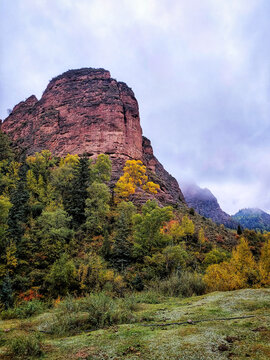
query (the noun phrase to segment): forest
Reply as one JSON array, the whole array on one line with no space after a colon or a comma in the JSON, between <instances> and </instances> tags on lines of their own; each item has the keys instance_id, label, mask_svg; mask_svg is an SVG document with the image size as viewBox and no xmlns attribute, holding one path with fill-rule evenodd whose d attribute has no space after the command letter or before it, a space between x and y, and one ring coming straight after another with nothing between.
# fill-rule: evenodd
<instances>
[{"instance_id":1,"label":"forest","mask_svg":"<svg viewBox=\"0 0 270 360\"><path fill-rule=\"evenodd\" d=\"M144 192L155 194L160 186L148 180L146 168L140 161L128 160L123 170L123 174L115 185L111 184L111 161L107 155L101 154L93 161L85 156L69 155L63 158L54 157L47 149L18 161L18 157L11 147L7 136L1 133L0 176L0 221L1 225L0 240L1 261L0 266L1 306L3 311L28 301L35 300L61 299L69 294L78 297L90 293L104 291L119 297L123 296L125 292L150 289L170 294L188 296L216 290L232 290L250 287L266 287L270 285L270 232L262 234L247 230L240 230L233 234L238 245L232 248L221 242L208 240L204 227L196 228L193 220L194 212L191 208L183 214L182 210L168 206L159 206L155 200L149 200L142 205L136 205L136 199Z\"/></svg>"},{"instance_id":2,"label":"forest","mask_svg":"<svg viewBox=\"0 0 270 360\"><path fill-rule=\"evenodd\" d=\"M215 291L224 291L251 288L255 289L270 287L270 233L256 232L239 227L237 233L202 217L189 207L165 206L157 202L153 196L159 191L159 185L149 179L149 172L140 160L127 160L118 182L111 181L112 165L108 155L100 154L93 160L88 157L69 154L62 158L53 156L49 150L43 150L31 156L25 156L17 152L5 134L0 133L0 324L0 353L7 359L14 358L27 359L48 356L53 359L71 358L78 359L108 359L108 352L113 351L118 359L134 354L150 359L159 357L148 349L150 327L145 333L140 332L141 323L156 320L161 321L165 318L155 304L161 304L174 315L187 305L180 300L186 298L196 301L196 297ZM108 332L121 324L133 324L132 330L125 332L125 328L114 330L123 332L121 341L115 344ZM104 336L96 342L91 340L95 346L87 347L88 340L82 334L104 328ZM240 295L243 312L246 308L243 298L247 302L263 294L250 293ZM70 350L68 342L62 350L61 340L65 336L75 336L75 341ZM210 315L217 310L211 302L216 299L213 295L204 311ZM174 356L174 346L170 346L170 353L160 350L162 358ZM256 303L254 309L265 309L264 300ZM151 199L143 202L143 194L148 194ZM174 307L170 306L172 298L176 299ZM233 298L238 305L238 300L236 293ZM215 331L219 332L221 328L215 325ZM52 342L57 343L57 347L51 347ZM134 343L136 331L139 335ZM189 349L194 349L194 341Z\"/></svg>"}]
</instances>

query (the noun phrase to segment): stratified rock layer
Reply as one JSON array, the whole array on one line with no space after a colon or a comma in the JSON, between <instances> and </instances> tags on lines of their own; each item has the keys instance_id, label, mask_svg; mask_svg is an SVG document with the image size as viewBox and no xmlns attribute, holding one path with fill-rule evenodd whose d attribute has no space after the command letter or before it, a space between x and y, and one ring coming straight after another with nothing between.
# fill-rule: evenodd
<instances>
[{"instance_id":1,"label":"stratified rock layer","mask_svg":"<svg viewBox=\"0 0 270 360\"><path fill-rule=\"evenodd\" d=\"M109 71L102 69L83 68L78 70L70 70L52 79L39 102L34 95L15 106L12 112L2 125L1 130L8 134L16 146L24 149L27 154L32 154L43 149L49 149L54 155L63 156L69 153L80 155L84 153L93 156L103 153L110 155L113 165L113 181L118 179L126 159L141 159L150 170L149 176L161 185L161 189L156 197L161 203L184 203L184 198L176 180L167 172L154 156L150 141L142 136L139 114L138 104L133 92L126 84L111 78Z\"/></svg>"}]
</instances>

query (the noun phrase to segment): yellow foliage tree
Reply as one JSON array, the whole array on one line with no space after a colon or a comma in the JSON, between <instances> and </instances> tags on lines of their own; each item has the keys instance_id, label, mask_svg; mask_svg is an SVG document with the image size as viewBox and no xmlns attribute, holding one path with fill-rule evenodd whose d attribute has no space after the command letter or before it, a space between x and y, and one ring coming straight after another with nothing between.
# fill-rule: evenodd
<instances>
[{"instance_id":1,"label":"yellow foliage tree","mask_svg":"<svg viewBox=\"0 0 270 360\"><path fill-rule=\"evenodd\" d=\"M223 262L220 264L215 264L211 265L207 268L206 273L204 277L204 280L207 286L210 291L227 291L239 289L244 287L244 280L241 275L236 269L230 262Z\"/></svg>"},{"instance_id":2,"label":"yellow foliage tree","mask_svg":"<svg viewBox=\"0 0 270 360\"><path fill-rule=\"evenodd\" d=\"M257 286L258 282L258 274L257 265L250 250L247 240L245 238L241 238L239 245L233 250L232 257L230 262L225 261L219 264L210 265L207 269L205 274L204 279L210 291L221 290L219 291L233 290L253 286Z\"/></svg>"},{"instance_id":3,"label":"yellow foliage tree","mask_svg":"<svg viewBox=\"0 0 270 360\"><path fill-rule=\"evenodd\" d=\"M79 161L79 156L77 154L73 155L71 154L67 154L65 158L61 158L59 165L60 168L65 166L69 166L74 167Z\"/></svg>"},{"instance_id":4,"label":"yellow foliage tree","mask_svg":"<svg viewBox=\"0 0 270 360\"><path fill-rule=\"evenodd\" d=\"M139 188L147 192L156 194L159 188L159 185L154 183L155 182L148 181L148 177L146 174L146 168L140 160L127 160L124 169L123 168L124 173L119 179L116 185L114 190L115 194L115 201L118 202L122 200L128 200L129 196L135 194L137 188Z\"/></svg>"},{"instance_id":5,"label":"yellow foliage tree","mask_svg":"<svg viewBox=\"0 0 270 360\"><path fill-rule=\"evenodd\" d=\"M263 246L261 251L261 255L259 263L259 272L261 285L266 286L270 286L270 240L268 240Z\"/></svg>"},{"instance_id":6,"label":"yellow foliage tree","mask_svg":"<svg viewBox=\"0 0 270 360\"><path fill-rule=\"evenodd\" d=\"M185 215L182 219L181 226L185 237L189 237L193 235L195 230L195 227L193 221L189 219L187 215Z\"/></svg>"},{"instance_id":7,"label":"yellow foliage tree","mask_svg":"<svg viewBox=\"0 0 270 360\"><path fill-rule=\"evenodd\" d=\"M255 284L258 280L258 276L257 265L255 261L251 251L247 240L243 237L242 237L238 246L233 250L232 254L231 263L235 266L236 270L240 273L246 285L247 286L251 286Z\"/></svg>"},{"instance_id":8,"label":"yellow foliage tree","mask_svg":"<svg viewBox=\"0 0 270 360\"><path fill-rule=\"evenodd\" d=\"M201 250L201 246L205 244L206 240L205 238L204 229L202 228L200 228L198 235L199 245L200 243L200 248Z\"/></svg>"}]
</instances>

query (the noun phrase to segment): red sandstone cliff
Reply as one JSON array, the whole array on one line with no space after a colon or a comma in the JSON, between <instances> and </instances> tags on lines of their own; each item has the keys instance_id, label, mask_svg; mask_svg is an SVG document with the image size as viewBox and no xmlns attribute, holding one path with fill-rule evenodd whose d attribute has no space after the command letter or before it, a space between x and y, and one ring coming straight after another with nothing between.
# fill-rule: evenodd
<instances>
[{"instance_id":1,"label":"red sandstone cliff","mask_svg":"<svg viewBox=\"0 0 270 360\"><path fill-rule=\"evenodd\" d=\"M102 69L85 68L77 70L70 70L52 79L43 94L39 102L34 95L16 105L11 113L1 126L2 131L8 134L13 141L15 145L25 150L28 155L43 149L49 149L54 155L63 156L69 153L86 154L93 156L102 153L109 154L113 164L113 179L116 180L120 176L121 170L126 159L141 159L150 170L149 174L151 178L160 184L161 189L157 195L158 200L163 203L184 203L184 198L176 180L167 172L154 156L150 141L142 136L138 106L137 101L132 90L124 83L111 78L109 71Z\"/></svg>"}]
</instances>

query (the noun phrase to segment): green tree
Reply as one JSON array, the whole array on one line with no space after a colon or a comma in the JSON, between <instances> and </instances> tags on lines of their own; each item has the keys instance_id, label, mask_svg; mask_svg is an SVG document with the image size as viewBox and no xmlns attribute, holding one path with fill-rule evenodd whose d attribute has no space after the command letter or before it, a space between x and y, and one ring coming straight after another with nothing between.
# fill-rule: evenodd
<instances>
[{"instance_id":1,"label":"green tree","mask_svg":"<svg viewBox=\"0 0 270 360\"><path fill-rule=\"evenodd\" d=\"M73 260L68 258L67 254L63 254L59 259L55 261L51 268L49 273L46 278L46 282L48 283L48 289L50 294L55 297L60 296L64 296L71 292L75 289L78 284L76 279L77 275L75 266Z\"/></svg>"},{"instance_id":2,"label":"green tree","mask_svg":"<svg viewBox=\"0 0 270 360\"><path fill-rule=\"evenodd\" d=\"M9 135L4 134L0 129L0 162L4 160L6 160L10 161L14 160L15 155L13 150L11 146L11 142L8 136Z\"/></svg>"},{"instance_id":3,"label":"green tree","mask_svg":"<svg viewBox=\"0 0 270 360\"><path fill-rule=\"evenodd\" d=\"M60 165L52 169L51 174L51 183L54 190L55 195L58 205L62 203L63 199L65 199L72 193L73 187L73 180L75 175L74 168L78 165L79 161L79 155L72 155L68 154L66 157L61 159L59 164Z\"/></svg>"},{"instance_id":4,"label":"green tree","mask_svg":"<svg viewBox=\"0 0 270 360\"><path fill-rule=\"evenodd\" d=\"M116 221L116 232L112 254L112 262L115 268L122 272L132 261L132 242L133 222L132 220L137 208L130 202L122 202L117 206L118 214Z\"/></svg>"},{"instance_id":5,"label":"green tree","mask_svg":"<svg viewBox=\"0 0 270 360\"><path fill-rule=\"evenodd\" d=\"M186 267L186 262L188 258L188 254L185 249L185 245L183 244L178 244L180 245L171 246L167 246L162 252L165 258L166 267L167 273L171 273L174 270L178 270L182 269Z\"/></svg>"},{"instance_id":6,"label":"green tree","mask_svg":"<svg viewBox=\"0 0 270 360\"><path fill-rule=\"evenodd\" d=\"M0 196L0 253L3 253L3 244L8 228L7 222L9 213L9 211L12 206L11 202L10 202L8 197L4 196Z\"/></svg>"},{"instance_id":7,"label":"green tree","mask_svg":"<svg viewBox=\"0 0 270 360\"><path fill-rule=\"evenodd\" d=\"M101 183L110 181L112 168L111 161L108 155L102 154L99 154L95 163L92 167L92 181L95 181Z\"/></svg>"},{"instance_id":8,"label":"green tree","mask_svg":"<svg viewBox=\"0 0 270 360\"><path fill-rule=\"evenodd\" d=\"M90 235L95 236L93 235L98 235L103 234L107 226L108 221L108 217L110 209L109 202L111 198L110 190L106 184L94 181L87 189L88 193L88 197L85 203L85 211L86 219L85 226Z\"/></svg>"},{"instance_id":9,"label":"green tree","mask_svg":"<svg viewBox=\"0 0 270 360\"><path fill-rule=\"evenodd\" d=\"M88 192L87 190L89 186L90 180L89 160L86 156L82 156L79 160L75 167L74 172L74 177L72 181L71 186L69 190L63 200L65 209L72 218L73 226L77 228L84 223L86 219L85 210L86 204L86 200L88 196Z\"/></svg>"},{"instance_id":10,"label":"green tree","mask_svg":"<svg viewBox=\"0 0 270 360\"><path fill-rule=\"evenodd\" d=\"M100 251L101 256L107 261L109 261L111 258L112 249L110 240L109 235L109 233L107 229L105 229L104 232L103 242Z\"/></svg>"},{"instance_id":11,"label":"green tree","mask_svg":"<svg viewBox=\"0 0 270 360\"><path fill-rule=\"evenodd\" d=\"M29 194L26 187L26 177L27 167L25 163L23 163L20 168L19 173L19 180L17 186L12 195L10 201L12 205L9 211L8 220L8 233L10 238L14 240L18 249L20 246L20 242L25 231L25 228L27 223L30 210L28 202L29 198Z\"/></svg>"},{"instance_id":12,"label":"green tree","mask_svg":"<svg viewBox=\"0 0 270 360\"><path fill-rule=\"evenodd\" d=\"M7 309L13 305L14 301L14 297L12 287L12 282L8 272L2 281L0 295L0 299L2 304L4 305L5 309Z\"/></svg>"},{"instance_id":13,"label":"green tree","mask_svg":"<svg viewBox=\"0 0 270 360\"><path fill-rule=\"evenodd\" d=\"M54 211L43 211L41 215L37 220L37 225L38 229L36 233L36 236L39 240L40 247L39 252L41 251L43 255L42 258L45 259L45 264L50 264L60 257L62 253L66 250L67 246L73 235L73 231L69 228L71 220L66 211L58 208Z\"/></svg>"},{"instance_id":14,"label":"green tree","mask_svg":"<svg viewBox=\"0 0 270 360\"><path fill-rule=\"evenodd\" d=\"M214 247L211 251L206 254L205 257L203 261L204 264L208 266L214 264L218 264L224 261L228 260L228 254L223 250Z\"/></svg>"},{"instance_id":15,"label":"green tree","mask_svg":"<svg viewBox=\"0 0 270 360\"><path fill-rule=\"evenodd\" d=\"M242 235L243 231L241 225L239 224L237 228L237 233L238 235Z\"/></svg>"},{"instance_id":16,"label":"green tree","mask_svg":"<svg viewBox=\"0 0 270 360\"><path fill-rule=\"evenodd\" d=\"M147 201L145 205L142 208L142 214L137 214L134 216L135 230L134 236L135 242L134 255L140 257L148 255L167 245L168 239L166 235L161 231L162 226L173 217L172 207L158 207L155 201Z\"/></svg>"},{"instance_id":17,"label":"green tree","mask_svg":"<svg viewBox=\"0 0 270 360\"><path fill-rule=\"evenodd\" d=\"M27 184L28 188L31 193L31 203L39 202L43 204L47 205L53 202L53 189L52 184L50 180L51 172L52 168L56 165L57 159L52 156L51 152L47 150L44 150L39 153L35 153L35 155L27 157L27 163L30 169L27 173Z\"/></svg>"}]
</instances>

